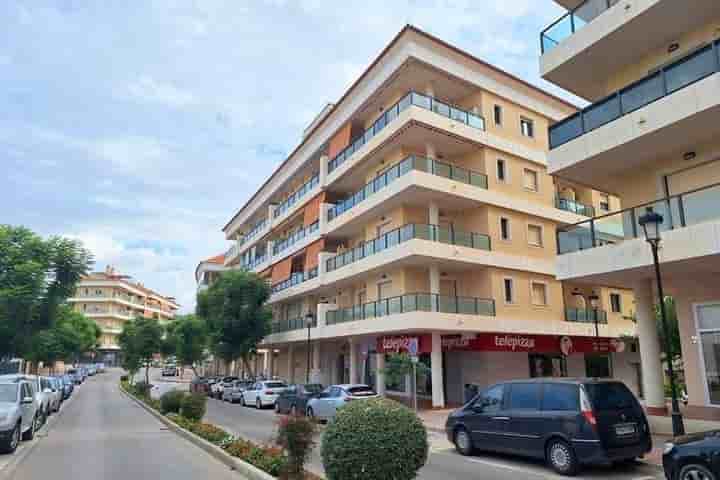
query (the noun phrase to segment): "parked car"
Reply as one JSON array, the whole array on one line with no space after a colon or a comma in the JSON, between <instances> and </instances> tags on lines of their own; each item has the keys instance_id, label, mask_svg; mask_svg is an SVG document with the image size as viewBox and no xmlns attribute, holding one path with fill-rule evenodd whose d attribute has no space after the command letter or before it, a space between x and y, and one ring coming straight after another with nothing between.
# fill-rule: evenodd
<instances>
[{"instance_id":1,"label":"parked car","mask_svg":"<svg viewBox=\"0 0 720 480\"><path fill-rule=\"evenodd\" d=\"M14 453L21 439L30 441L34 436L35 431L38 427L38 417L37 404L31 382L19 378L14 381L0 381L0 452L7 453Z\"/></svg>"},{"instance_id":2,"label":"parked car","mask_svg":"<svg viewBox=\"0 0 720 480\"><path fill-rule=\"evenodd\" d=\"M18 374L12 374L10 375L0 375L0 382L12 382L21 380L25 380L32 384L34 397L36 402L36 406L39 414L38 419L40 424L44 424L51 412L50 409L51 397L45 389L47 387L47 383L42 381L41 376Z\"/></svg>"},{"instance_id":3,"label":"parked car","mask_svg":"<svg viewBox=\"0 0 720 480\"><path fill-rule=\"evenodd\" d=\"M85 368L86 368L88 377L89 376L93 376L96 375L97 371L95 365L93 364L89 364L84 367Z\"/></svg>"},{"instance_id":4,"label":"parked car","mask_svg":"<svg viewBox=\"0 0 720 480\"><path fill-rule=\"evenodd\" d=\"M288 386L286 382L279 380L269 380L256 382L243 391L241 395L241 402L243 406L254 405L256 408L261 409L267 406L273 406L278 397Z\"/></svg>"},{"instance_id":5,"label":"parked car","mask_svg":"<svg viewBox=\"0 0 720 480\"><path fill-rule=\"evenodd\" d=\"M324 387L320 384L296 384L291 385L280 394L275 404L275 409L276 413L296 415L304 415L306 412L308 400L321 394Z\"/></svg>"},{"instance_id":6,"label":"parked car","mask_svg":"<svg viewBox=\"0 0 720 480\"><path fill-rule=\"evenodd\" d=\"M80 385L82 383L83 379L82 373L78 370L80 369L71 368L71 369L66 370L66 374L70 376L76 385Z\"/></svg>"},{"instance_id":7,"label":"parked car","mask_svg":"<svg viewBox=\"0 0 720 480\"><path fill-rule=\"evenodd\" d=\"M236 380L228 387L223 387L222 400L224 401L228 401L231 403L236 403L241 400L243 392L255 383L251 381L241 380Z\"/></svg>"},{"instance_id":8,"label":"parked car","mask_svg":"<svg viewBox=\"0 0 720 480\"><path fill-rule=\"evenodd\" d=\"M233 381L238 380L238 377L232 376L226 376L221 378L211 386L211 395L213 398L220 399L222 398L222 394L225 387L225 385L230 385Z\"/></svg>"},{"instance_id":9,"label":"parked car","mask_svg":"<svg viewBox=\"0 0 720 480\"><path fill-rule=\"evenodd\" d=\"M55 377L43 377L43 380L46 384L46 388L47 392L51 399L50 406L50 413L59 411L61 405L64 398L62 385L57 381Z\"/></svg>"},{"instance_id":10,"label":"parked car","mask_svg":"<svg viewBox=\"0 0 720 480\"><path fill-rule=\"evenodd\" d=\"M105 371L105 367L104 363L100 362L101 363L96 363L95 365L97 373L104 373Z\"/></svg>"},{"instance_id":11,"label":"parked car","mask_svg":"<svg viewBox=\"0 0 720 480\"><path fill-rule=\"evenodd\" d=\"M575 475L583 464L608 464L634 459L650 452L652 445L648 422L638 400L622 382L611 380L585 379L539 379L510 381L494 385L480 393L464 406L450 414L446 423L447 436L461 454L468 455L477 449L544 459L550 467L560 474Z\"/></svg>"},{"instance_id":12,"label":"parked car","mask_svg":"<svg viewBox=\"0 0 720 480\"><path fill-rule=\"evenodd\" d=\"M672 440L665 443L663 458L663 465L667 480L715 480L720 479L720 465L717 460L720 452L720 430L704 432L676 437Z\"/></svg>"},{"instance_id":13,"label":"parked car","mask_svg":"<svg viewBox=\"0 0 720 480\"><path fill-rule=\"evenodd\" d=\"M161 376L165 377L166 376L177 376L178 374L178 370L176 366L174 365L166 365L162 368L161 375Z\"/></svg>"},{"instance_id":14,"label":"parked car","mask_svg":"<svg viewBox=\"0 0 720 480\"><path fill-rule=\"evenodd\" d=\"M306 410L306 415L312 418L316 418L320 420L330 420L334 418L338 409L348 402L358 400L363 400L378 397L377 393L370 387L364 384L344 384L330 386L319 394L308 400Z\"/></svg>"},{"instance_id":15,"label":"parked car","mask_svg":"<svg viewBox=\"0 0 720 480\"><path fill-rule=\"evenodd\" d=\"M208 383L208 378L204 377L194 377L190 382L189 389L191 393L207 393Z\"/></svg>"},{"instance_id":16,"label":"parked car","mask_svg":"<svg viewBox=\"0 0 720 480\"><path fill-rule=\"evenodd\" d=\"M64 399L68 399L73 394L74 390L75 383L73 377L67 374L56 377L62 382L63 388Z\"/></svg>"}]
</instances>

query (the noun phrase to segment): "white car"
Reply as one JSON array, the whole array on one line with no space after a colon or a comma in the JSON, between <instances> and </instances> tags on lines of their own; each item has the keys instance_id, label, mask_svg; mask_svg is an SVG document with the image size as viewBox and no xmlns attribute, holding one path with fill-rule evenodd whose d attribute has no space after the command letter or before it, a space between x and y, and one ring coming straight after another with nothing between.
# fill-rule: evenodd
<instances>
[{"instance_id":1,"label":"white car","mask_svg":"<svg viewBox=\"0 0 720 480\"><path fill-rule=\"evenodd\" d=\"M260 381L250 386L242 392L241 402L243 406L253 405L259 409L274 405L279 395L288 388L288 384L280 380L269 380L267 381Z\"/></svg>"},{"instance_id":2,"label":"white car","mask_svg":"<svg viewBox=\"0 0 720 480\"><path fill-rule=\"evenodd\" d=\"M331 420L335 417L338 408L352 401L364 400L378 397L377 393L372 390L372 388L364 384L344 384L330 386L320 394L308 400L306 410L306 415L311 418L315 418L321 420Z\"/></svg>"},{"instance_id":3,"label":"white car","mask_svg":"<svg viewBox=\"0 0 720 480\"><path fill-rule=\"evenodd\" d=\"M0 381L16 381L20 379L26 380L32 384L37 408L38 416L41 424L44 423L51 412L51 396L49 392L44 390L48 383L42 381L42 377L34 375L14 374L7 375L0 375Z\"/></svg>"}]
</instances>

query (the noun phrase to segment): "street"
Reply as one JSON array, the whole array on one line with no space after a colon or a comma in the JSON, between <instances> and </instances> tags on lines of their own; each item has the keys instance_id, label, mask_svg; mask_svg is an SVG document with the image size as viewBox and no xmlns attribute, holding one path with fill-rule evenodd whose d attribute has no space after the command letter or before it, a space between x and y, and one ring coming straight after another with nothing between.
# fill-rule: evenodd
<instances>
[{"instance_id":1,"label":"street","mask_svg":"<svg viewBox=\"0 0 720 480\"><path fill-rule=\"evenodd\" d=\"M165 429L163 425L118 392L120 371L115 370L90 378L75 392L76 397L64 406L56 423L50 427L45 438L39 438L36 445L25 445L34 449L10 472L0 471L0 478L9 473L8 479L19 480L34 480L45 478L56 480L96 480L159 479L188 480L202 478L211 478L215 480L238 480L239 476L198 448Z\"/></svg>"}]
</instances>

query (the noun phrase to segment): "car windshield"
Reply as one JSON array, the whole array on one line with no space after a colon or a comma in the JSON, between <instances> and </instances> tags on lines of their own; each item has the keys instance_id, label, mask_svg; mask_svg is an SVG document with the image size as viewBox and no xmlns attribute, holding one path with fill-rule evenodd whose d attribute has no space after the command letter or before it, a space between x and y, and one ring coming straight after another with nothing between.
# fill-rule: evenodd
<instances>
[{"instance_id":1,"label":"car windshield","mask_svg":"<svg viewBox=\"0 0 720 480\"><path fill-rule=\"evenodd\" d=\"M375 395L375 392L367 386L356 386L345 389L349 394L353 396L371 396Z\"/></svg>"},{"instance_id":2,"label":"car windshield","mask_svg":"<svg viewBox=\"0 0 720 480\"><path fill-rule=\"evenodd\" d=\"M599 411L608 411L635 407L635 401L633 395L624 384L617 382L609 383L603 383L585 384L585 388L595 409Z\"/></svg>"},{"instance_id":3,"label":"car windshield","mask_svg":"<svg viewBox=\"0 0 720 480\"><path fill-rule=\"evenodd\" d=\"M0 384L0 402L15 402L17 399L17 394L18 384Z\"/></svg>"},{"instance_id":4,"label":"car windshield","mask_svg":"<svg viewBox=\"0 0 720 480\"><path fill-rule=\"evenodd\" d=\"M318 393L322 392L323 388L323 386L319 384L309 384L304 386L305 391L309 393Z\"/></svg>"},{"instance_id":5,"label":"car windshield","mask_svg":"<svg viewBox=\"0 0 720 480\"><path fill-rule=\"evenodd\" d=\"M283 382L266 382L265 385L268 388L280 388L285 387L288 385Z\"/></svg>"}]
</instances>

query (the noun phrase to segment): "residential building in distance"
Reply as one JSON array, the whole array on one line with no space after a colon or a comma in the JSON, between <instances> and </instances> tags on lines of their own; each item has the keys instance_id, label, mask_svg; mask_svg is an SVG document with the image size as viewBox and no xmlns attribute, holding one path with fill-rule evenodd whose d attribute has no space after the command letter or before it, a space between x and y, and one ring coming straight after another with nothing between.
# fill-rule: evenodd
<instances>
[{"instance_id":1,"label":"residential building in distance","mask_svg":"<svg viewBox=\"0 0 720 480\"><path fill-rule=\"evenodd\" d=\"M225 267L254 270L272 284L273 331L261 346L275 352L270 358L269 372L292 381L303 381L307 376L324 384L355 382L371 383L380 393L400 398L410 396L409 383L388 384L382 373L388 353L414 352L432 371L427 383L417 386L422 403L436 407L463 402L467 384L480 388L499 380L537 376L617 376L637 390L640 376L637 346L623 340L634 335L634 301L630 290L589 283L561 282L556 279L556 225L583 222L594 214L620 208L618 198L574 180L555 180L547 173L548 125L576 113L576 107L410 25L404 28L337 102L322 112L297 147L222 230L233 244L224 256Z\"/></svg>"},{"instance_id":2,"label":"residential building in distance","mask_svg":"<svg viewBox=\"0 0 720 480\"><path fill-rule=\"evenodd\" d=\"M664 413L666 408L658 332L653 305L658 302L653 257L638 219L650 211L662 215L660 261L665 293L676 300L688 402L687 417L720 419L720 363L720 138L720 95L720 3L715 0L647 0L577 1L565 0L557 2L572 10L542 32L540 67L543 77L591 102L588 106L549 126L549 172L561 181L575 182L618 196L624 209L567 225L558 230L558 277L565 282L633 289L636 302L637 327L643 368L643 392L649 412Z\"/></svg>"},{"instance_id":3,"label":"residential building in distance","mask_svg":"<svg viewBox=\"0 0 720 480\"><path fill-rule=\"evenodd\" d=\"M94 272L82 278L77 287L74 296L68 300L75 310L84 314L95 321L102 331L99 349L102 361L109 365L117 365L119 361L119 351L118 336L121 332L125 322L140 316L157 319L161 324L166 323L173 319L179 306L173 297L161 295L129 277L116 271L112 266L107 266L104 272Z\"/></svg>"},{"instance_id":4,"label":"residential building in distance","mask_svg":"<svg viewBox=\"0 0 720 480\"><path fill-rule=\"evenodd\" d=\"M196 268L195 276L198 292L205 290L215 281L219 278L220 273L228 269L224 266L225 260L224 253L201 261Z\"/></svg>"}]
</instances>

